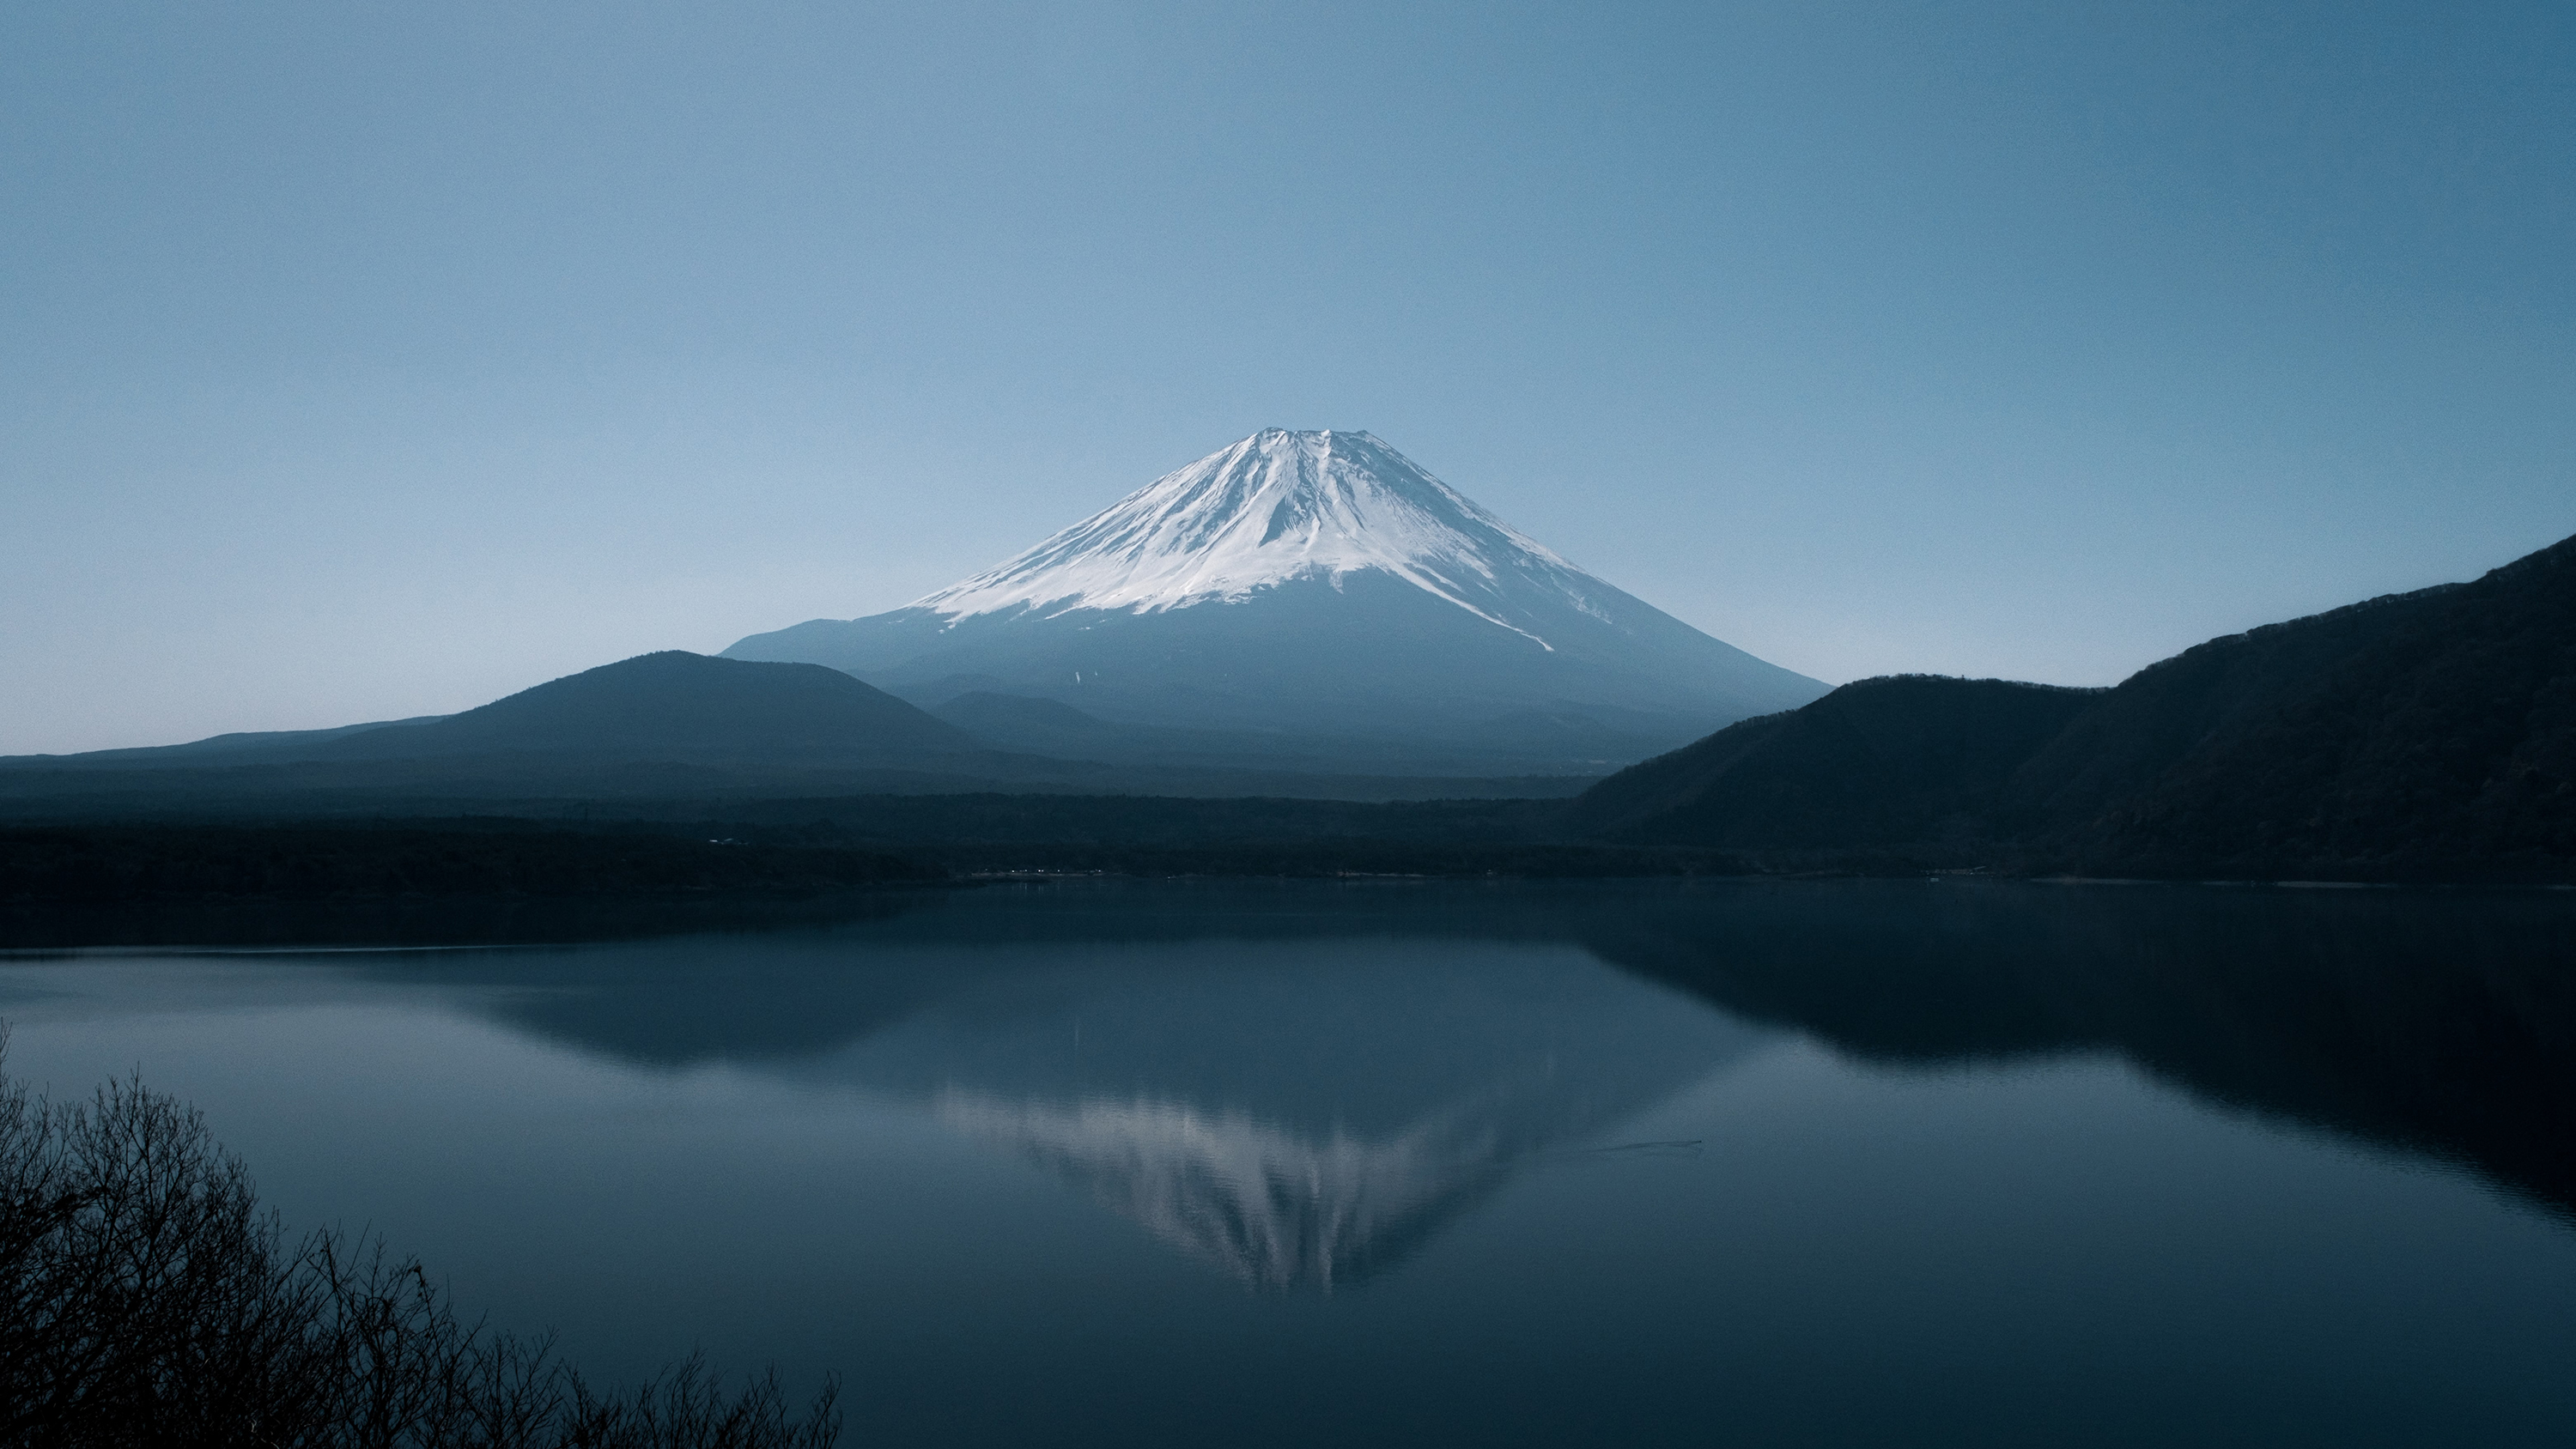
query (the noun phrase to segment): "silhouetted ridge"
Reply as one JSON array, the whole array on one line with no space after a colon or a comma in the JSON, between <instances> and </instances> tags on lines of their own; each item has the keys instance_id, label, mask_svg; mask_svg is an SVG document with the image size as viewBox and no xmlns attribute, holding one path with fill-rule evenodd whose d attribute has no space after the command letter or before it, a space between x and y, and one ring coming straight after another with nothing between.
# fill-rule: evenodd
<instances>
[{"instance_id":1,"label":"silhouetted ridge","mask_svg":"<svg viewBox=\"0 0 2576 1449\"><path fill-rule=\"evenodd\" d=\"M1581 828L1616 839L1748 849L1913 848L1924 862L2124 874L2373 879L2471 875L2563 879L2576 871L2576 538L2467 582L2387 597L2206 642L2101 693L1915 676L1860 682L1791 713L1746 722L1600 783L1575 808Z\"/></svg>"},{"instance_id":2,"label":"silhouetted ridge","mask_svg":"<svg viewBox=\"0 0 2576 1449\"><path fill-rule=\"evenodd\" d=\"M1576 818L1586 828L1647 842L1778 848L1871 847L1975 835L2017 766L2101 693L2014 682L1908 675L1857 681L1800 710L1741 722L1685 748L1624 771L1580 796Z\"/></svg>"},{"instance_id":3,"label":"silhouetted ridge","mask_svg":"<svg viewBox=\"0 0 2576 1449\"><path fill-rule=\"evenodd\" d=\"M960 730L841 672L813 665L750 662L663 650L554 680L430 724L379 729L330 742L326 757L377 759L504 752L547 752L627 759L808 763L973 750L976 744Z\"/></svg>"},{"instance_id":4,"label":"silhouetted ridge","mask_svg":"<svg viewBox=\"0 0 2576 1449\"><path fill-rule=\"evenodd\" d=\"M2420 863L2475 860L2554 871L2576 857L2576 539L2568 540L2468 583L2395 596L2214 641L2139 673L2031 761L2014 787L2015 809L2062 832L2077 861L2158 871L2208 866L2246 873L2313 868L2340 873L2408 872Z\"/></svg>"}]
</instances>

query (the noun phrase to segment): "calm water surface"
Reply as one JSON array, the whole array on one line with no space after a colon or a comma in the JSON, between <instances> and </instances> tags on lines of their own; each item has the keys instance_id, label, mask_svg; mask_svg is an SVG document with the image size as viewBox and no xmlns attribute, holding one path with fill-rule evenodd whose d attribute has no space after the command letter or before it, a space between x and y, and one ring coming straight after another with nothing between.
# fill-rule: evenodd
<instances>
[{"instance_id":1,"label":"calm water surface","mask_svg":"<svg viewBox=\"0 0 2576 1449\"><path fill-rule=\"evenodd\" d=\"M807 1384L841 1372L853 1444L2564 1444L2576 1437L2576 901L2564 896L1827 883L1783 886L1015 886L891 901L864 920L579 945L383 950L22 952L0 961L11 1071L65 1094L129 1070L198 1104L292 1224L370 1225L444 1275L469 1314L556 1332L568 1355L606 1377L646 1371L694 1347Z\"/></svg>"}]
</instances>

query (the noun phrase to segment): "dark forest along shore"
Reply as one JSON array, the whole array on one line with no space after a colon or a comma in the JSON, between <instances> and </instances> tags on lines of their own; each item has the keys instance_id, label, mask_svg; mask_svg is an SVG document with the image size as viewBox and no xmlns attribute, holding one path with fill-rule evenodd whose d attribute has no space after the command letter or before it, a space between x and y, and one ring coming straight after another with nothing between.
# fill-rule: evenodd
<instances>
[{"instance_id":1,"label":"dark forest along shore","mask_svg":"<svg viewBox=\"0 0 2576 1449\"><path fill-rule=\"evenodd\" d=\"M62 1098L128 1073L199 1108L292 1232L339 1224L421 1258L466 1318L537 1333L603 1383L641 1377L693 1350L804 1385L838 1373L849 1442L976 1444L2560 1444L2576 1427L2576 904L2568 894L1831 882L1053 885L888 896L867 917L589 944L71 950L0 957L13 1074Z\"/></svg>"}]
</instances>

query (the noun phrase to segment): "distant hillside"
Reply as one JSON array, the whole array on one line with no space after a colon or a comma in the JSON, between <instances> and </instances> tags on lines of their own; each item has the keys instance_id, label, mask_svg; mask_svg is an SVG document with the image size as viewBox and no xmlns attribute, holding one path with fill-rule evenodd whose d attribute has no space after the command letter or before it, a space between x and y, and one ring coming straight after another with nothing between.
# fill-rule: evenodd
<instances>
[{"instance_id":1,"label":"distant hillside","mask_svg":"<svg viewBox=\"0 0 2576 1449\"><path fill-rule=\"evenodd\" d=\"M1425 768L1428 751L1333 751L1336 740L1315 739L1313 755L1276 755L1268 768L1243 768L1226 735L1106 723L1053 700L975 694L944 703L945 721L839 671L811 664L723 659L673 651L645 655L550 682L458 715L312 731L226 736L179 746L0 759L0 818L55 821L253 814L273 818L439 813L468 800L487 810L549 809L558 801L1037 791L1209 797L1280 796L1361 800L1570 796L1600 774L1463 777Z\"/></svg>"},{"instance_id":2,"label":"distant hillside","mask_svg":"<svg viewBox=\"0 0 2576 1449\"><path fill-rule=\"evenodd\" d=\"M1121 763L1223 764L1244 758L1277 758L1276 746L1265 751L1247 747L1242 732L1181 729L1106 721L1059 700L978 690L967 692L929 706L929 712L996 747L1040 756ZM1334 763L1344 770L1377 765L1381 760L1356 750Z\"/></svg>"},{"instance_id":3,"label":"distant hillside","mask_svg":"<svg viewBox=\"0 0 2576 1449\"><path fill-rule=\"evenodd\" d=\"M1852 850L1906 845L1925 862L2108 874L2357 879L2443 877L2567 878L2576 868L2576 538L2469 582L2391 597L2207 642L2101 693L1917 676L1859 682L1795 711L1746 722L1601 782L1573 807L1576 829L1607 839L1759 850Z\"/></svg>"},{"instance_id":4,"label":"distant hillside","mask_svg":"<svg viewBox=\"0 0 2576 1449\"><path fill-rule=\"evenodd\" d=\"M2551 872L2576 859L2576 538L2463 584L2388 598L2207 643L2133 676L2027 764L2007 805L2019 817L2055 830L2077 867L2166 871L2216 867L2232 872L2310 868L2330 874L2405 873L2454 861Z\"/></svg>"},{"instance_id":5,"label":"distant hillside","mask_svg":"<svg viewBox=\"0 0 2576 1449\"><path fill-rule=\"evenodd\" d=\"M757 762L769 765L855 762L963 753L983 747L965 732L839 671L813 665L749 662L664 650L587 670L427 724L386 727L322 742L305 758L349 760L511 752L567 753L599 758L692 762Z\"/></svg>"},{"instance_id":6,"label":"distant hillside","mask_svg":"<svg viewBox=\"0 0 2576 1449\"><path fill-rule=\"evenodd\" d=\"M162 766L206 766L313 757L316 747L328 741L368 731L429 724L445 717L432 715L392 721L376 721L315 730L234 732L174 745L119 748L60 755L0 756L0 768L19 766L54 766L93 769L152 768Z\"/></svg>"},{"instance_id":7,"label":"distant hillside","mask_svg":"<svg viewBox=\"0 0 2576 1449\"><path fill-rule=\"evenodd\" d=\"M721 763L792 767L909 764L991 749L988 744L844 673L812 665L750 662L662 650L567 676L458 714L312 730L229 734L180 745L0 759L0 771L98 775L172 771L221 772L238 777L253 767L537 756L576 757L589 762Z\"/></svg>"},{"instance_id":8,"label":"distant hillside","mask_svg":"<svg viewBox=\"0 0 2576 1449\"><path fill-rule=\"evenodd\" d=\"M1093 726L984 703L981 717L1035 746L1106 751L1127 762L1443 775L1598 774L1685 742L1729 721L1809 702L1826 686L1738 650L1573 566L1366 432L1267 430L1176 471L1003 563L892 611L849 620L815 620L737 641L728 657L826 663L932 709L972 695L1054 701L1091 718Z\"/></svg>"},{"instance_id":9,"label":"distant hillside","mask_svg":"<svg viewBox=\"0 0 2576 1449\"><path fill-rule=\"evenodd\" d=\"M1649 843L1792 849L1873 847L1983 838L1998 795L2023 761L2099 698L2099 693L2003 681L1900 676L1850 684L1799 710L1744 721L1680 750L1623 771L1580 796L1573 818L1578 829Z\"/></svg>"}]
</instances>

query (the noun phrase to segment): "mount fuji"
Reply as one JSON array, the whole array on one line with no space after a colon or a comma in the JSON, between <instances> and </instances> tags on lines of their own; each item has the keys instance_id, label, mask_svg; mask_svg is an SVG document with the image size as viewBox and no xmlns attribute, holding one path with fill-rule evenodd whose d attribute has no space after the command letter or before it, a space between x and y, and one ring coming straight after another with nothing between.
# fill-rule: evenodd
<instances>
[{"instance_id":1,"label":"mount fuji","mask_svg":"<svg viewBox=\"0 0 2576 1449\"><path fill-rule=\"evenodd\" d=\"M1596 771L1671 749L1739 719L1798 707L1828 687L1722 643L1570 564L1366 432L1260 432L1174 472L1005 562L891 612L850 620L819 620L743 639L724 652L735 659L816 663L840 669L1010 748L1102 758L1293 763L1467 772L1486 770Z\"/></svg>"}]
</instances>

